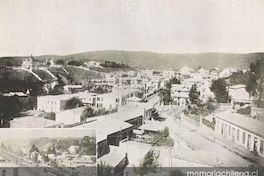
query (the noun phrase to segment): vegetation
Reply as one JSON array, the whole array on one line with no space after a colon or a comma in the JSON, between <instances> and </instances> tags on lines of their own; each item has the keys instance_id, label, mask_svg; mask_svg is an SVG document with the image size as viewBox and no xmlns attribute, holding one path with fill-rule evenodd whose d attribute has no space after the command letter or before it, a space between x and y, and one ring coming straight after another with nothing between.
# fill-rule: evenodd
<instances>
[{"instance_id":1,"label":"vegetation","mask_svg":"<svg viewBox=\"0 0 264 176\"><path fill-rule=\"evenodd\" d=\"M192 86L189 93L189 98L191 103L194 104L199 105L201 102L200 98L199 100L200 93L197 88L197 85L195 84L193 85Z\"/></svg>"},{"instance_id":2,"label":"vegetation","mask_svg":"<svg viewBox=\"0 0 264 176\"><path fill-rule=\"evenodd\" d=\"M101 160L99 164L97 164L97 175L100 176L112 176L113 167L108 164L104 163L103 163Z\"/></svg>"},{"instance_id":3,"label":"vegetation","mask_svg":"<svg viewBox=\"0 0 264 176\"><path fill-rule=\"evenodd\" d=\"M215 111L218 105L218 104L214 99L210 98L207 102L203 103L201 103L198 105L189 105L185 111L184 109L184 114L191 118L199 123L200 121L200 117L202 116L206 116L211 113Z\"/></svg>"},{"instance_id":4,"label":"vegetation","mask_svg":"<svg viewBox=\"0 0 264 176\"><path fill-rule=\"evenodd\" d=\"M223 79L221 78L213 81L211 86L210 89L215 95L216 99L218 103L227 103L229 100L227 86L226 81Z\"/></svg>"},{"instance_id":5,"label":"vegetation","mask_svg":"<svg viewBox=\"0 0 264 176\"><path fill-rule=\"evenodd\" d=\"M208 127L214 130L215 130L215 120L213 119L211 123L209 120L208 120L204 118L202 118L202 123Z\"/></svg>"},{"instance_id":6,"label":"vegetation","mask_svg":"<svg viewBox=\"0 0 264 176\"><path fill-rule=\"evenodd\" d=\"M262 99L264 88L264 70L263 72L264 66L264 61L263 56L262 58L257 60L255 63L251 63L250 66L250 78L247 84L247 91L251 93L251 95L256 95L258 96L258 100L257 103L258 107L260 107Z\"/></svg>"},{"instance_id":7,"label":"vegetation","mask_svg":"<svg viewBox=\"0 0 264 176\"><path fill-rule=\"evenodd\" d=\"M165 105L169 105L171 101L171 97L170 90L168 89L162 89L159 93L160 99L160 103L163 103Z\"/></svg>"},{"instance_id":8,"label":"vegetation","mask_svg":"<svg viewBox=\"0 0 264 176\"><path fill-rule=\"evenodd\" d=\"M53 112L47 113L47 116L44 118L47 119L52 120L56 120L56 114Z\"/></svg>"},{"instance_id":9,"label":"vegetation","mask_svg":"<svg viewBox=\"0 0 264 176\"><path fill-rule=\"evenodd\" d=\"M93 117L96 116L105 115L111 113L116 112L116 110L107 110L104 108L96 110L98 111L94 111L94 109L89 106L87 106L84 110L81 116L81 121L84 122L85 122L87 118Z\"/></svg>"},{"instance_id":10,"label":"vegetation","mask_svg":"<svg viewBox=\"0 0 264 176\"><path fill-rule=\"evenodd\" d=\"M43 90L44 83L40 81L34 76L30 73L26 71L22 70L13 70L5 68L1 68L0 66L0 92L12 92L10 91L18 92L20 91L26 93L27 90L30 90L30 95L33 96L44 95L45 93L44 88Z\"/></svg>"},{"instance_id":11,"label":"vegetation","mask_svg":"<svg viewBox=\"0 0 264 176\"><path fill-rule=\"evenodd\" d=\"M78 61L76 60L71 60L66 64L76 66L80 66L84 64L84 62L79 60Z\"/></svg>"},{"instance_id":12,"label":"vegetation","mask_svg":"<svg viewBox=\"0 0 264 176\"><path fill-rule=\"evenodd\" d=\"M92 156L96 155L96 142L94 137L85 136L81 139L80 144L80 148L79 155L87 155Z\"/></svg>"},{"instance_id":13,"label":"vegetation","mask_svg":"<svg viewBox=\"0 0 264 176\"><path fill-rule=\"evenodd\" d=\"M116 62L110 61L104 61L104 63L101 63L100 66L110 68L131 68L129 66L125 64L121 64Z\"/></svg>"},{"instance_id":14,"label":"vegetation","mask_svg":"<svg viewBox=\"0 0 264 176\"><path fill-rule=\"evenodd\" d=\"M83 105L80 99L76 97L74 97L70 98L70 99L66 101L65 105L65 109L72 109L83 106Z\"/></svg>"},{"instance_id":15,"label":"vegetation","mask_svg":"<svg viewBox=\"0 0 264 176\"><path fill-rule=\"evenodd\" d=\"M13 119L15 116L19 114L22 109L22 106L18 100L16 96L8 97L0 96L0 126L1 128L5 127L9 127L9 121Z\"/></svg>"},{"instance_id":16,"label":"vegetation","mask_svg":"<svg viewBox=\"0 0 264 176\"><path fill-rule=\"evenodd\" d=\"M59 59L55 61L55 64L60 65L64 65L65 63L66 62L62 59Z\"/></svg>"},{"instance_id":17,"label":"vegetation","mask_svg":"<svg viewBox=\"0 0 264 176\"><path fill-rule=\"evenodd\" d=\"M232 73L232 75L228 77L229 81L230 81L230 85L234 85L241 84L247 85L250 79L250 74L249 72L245 72L245 73L242 71L239 71Z\"/></svg>"},{"instance_id":18,"label":"vegetation","mask_svg":"<svg viewBox=\"0 0 264 176\"><path fill-rule=\"evenodd\" d=\"M173 138L172 140L169 136L169 130L167 126L164 130L158 132L158 134L154 135L152 143L153 146L173 146L174 144Z\"/></svg>"},{"instance_id":19,"label":"vegetation","mask_svg":"<svg viewBox=\"0 0 264 176\"><path fill-rule=\"evenodd\" d=\"M171 85L174 84L180 84L180 80L178 80L178 79L174 77L172 78L166 83L165 88L160 91L159 93L160 99L160 103L164 103L162 104L166 105L170 104L172 100L171 99Z\"/></svg>"},{"instance_id":20,"label":"vegetation","mask_svg":"<svg viewBox=\"0 0 264 176\"><path fill-rule=\"evenodd\" d=\"M154 150L151 150L147 152L140 164L138 168L137 166L135 169L134 168L136 175L144 176L146 174L151 173L155 173L156 171L157 166L158 168L158 164L157 160L159 156L156 154Z\"/></svg>"}]
</instances>

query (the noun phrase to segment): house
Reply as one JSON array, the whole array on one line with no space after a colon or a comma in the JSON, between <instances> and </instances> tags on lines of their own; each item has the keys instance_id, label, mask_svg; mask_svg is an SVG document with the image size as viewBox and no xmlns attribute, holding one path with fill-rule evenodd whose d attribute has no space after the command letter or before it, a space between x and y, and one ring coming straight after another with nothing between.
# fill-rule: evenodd
<instances>
[{"instance_id":1,"label":"house","mask_svg":"<svg viewBox=\"0 0 264 176\"><path fill-rule=\"evenodd\" d=\"M56 95L38 96L37 99L37 109L38 111L51 112L59 112L64 109L66 101L76 96L75 94L64 94L60 95Z\"/></svg>"},{"instance_id":2,"label":"house","mask_svg":"<svg viewBox=\"0 0 264 176\"><path fill-rule=\"evenodd\" d=\"M257 153L261 156L264 157L264 124L260 121L251 118L231 111L222 111L206 117L204 121L202 117L200 123L202 127L205 123L205 121L209 122L210 125L211 123L211 130L212 128L215 132L215 133L232 142L241 146L249 151Z\"/></svg>"},{"instance_id":3,"label":"house","mask_svg":"<svg viewBox=\"0 0 264 176\"><path fill-rule=\"evenodd\" d=\"M88 67L97 67L101 68L103 67L99 64L101 63L93 60L92 61L86 62L83 64L86 65Z\"/></svg>"},{"instance_id":4,"label":"house","mask_svg":"<svg viewBox=\"0 0 264 176\"><path fill-rule=\"evenodd\" d=\"M124 175L124 171L127 166L129 163L127 155L127 153L125 153L119 150L113 150L113 151L106 155L105 155L99 159L98 158L97 164L98 162L98 167L100 167L100 164L106 164L110 166L111 170L111 175L114 176L122 176ZM98 175L101 175L103 173L98 173ZM101 171L100 168L99 171Z\"/></svg>"},{"instance_id":5,"label":"house","mask_svg":"<svg viewBox=\"0 0 264 176\"><path fill-rule=\"evenodd\" d=\"M246 90L246 85L239 84L239 85L230 86L229 89L229 95L231 99L231 103L235 109L237 105L239 107L244 105L246 104L250 104L249 105L253 103L253 97L251 97L249 93Z\"/></svg>"},{"instance_id":6,"label":"house","mask_svg":"<svg viewBox=\"0 0 264 176\"><path fill-rule=\"evenodd\" d=\"M77 92L79 93L70 94L52 95L42 96L38 96L37 99L37 109L38 111L49 112L54 112L56 113L61 111L65 109L65 105L66 101L74 97L79 98L82 102L84 104L91 105L95 105L95 99L94 99L97 94L86 92Z\"/></svg>"},{"instance_id":7,"label":"house","mask_svg":"<svg viewBox=\"0 0 264 176\"><path fill-rule=\"evenodd\" d=\"M176 73L175 71L171 70L166 70L162 72L163 74L161 75L165 78L169 78L170 79L174 77Z\"/></svg>"},{"instance_id":8,"label":"house","mask_svg":"<svg viewBox=\"0 0 264 176\"><path fill-rule=\"evenodd\" d=\"M82 89L82 85L67 85L63 86L64 91L67 93L74 93L80 91Z\"/></svg>"},{"instance_id":9,"label":"house","mask_svg":"<svg viewBox=\"0 0 264 176\"><path fill-rule=\"evenodd\" d=\"M229 67L224 69L219 73L219 77L221 78L225 78L231 76L232 74L233 73L239 71L235 68L233 67Z\"/></svg>"},{"instance_id":10,"label":"house","mask_svg":"<svg viewBox=\"0 0 264 176\"><path fill-rule=\"evenodd\" d=\"M98 95L97 93L81 92L77 94L79 95L78 96L80 100L81 100L83 104L91 106L96 106L96 95Z\"/></svg>"},{"instance_id":11,"label":"house","mask_svg":"<svg viewBox=\"0 0 264 176\"><path fill-rule=\"evenodd\" d=\"M172 84L171 87L171 97L175 105L179 106L180 107L185 109L186 108L189 101L189 95L190 89L185 86L181 84Z\"/></svg>"},{"instance_id":12,"label":"house","mask_svg":"<svg viewBox=\"0 0 264 176\"><path fill-rule=\"evenodd\" d=\"M139 103L142 99L138 97L134 96L132 97L130 97L126 99L126 104L135 104Z\"/></svg>"},{"instance_id":13,"label":"house","mask_svg":"<svg viewBox=\"0 0 264 176\"><path fill-rule=\"evenodd\" d=\"M143 125L138 128L139 130L143 131L143 134L154 134L159 132L160 131L164 130L165 128L161 122L153 120L149 120L145 121Z\"/></svg>"},{"instance_id":14,"label":"house","mask_svg":"<svg viewBox=\"0 0 264 176\"><path fill-rule=\"evenodd\" d=\"M119 146L119 142L122 140L126 139L127 137L132 136L133 126L133 125L118 119L108 119L110 120L104 119L106 120L96 121L95 121L76 126L73 128L92 128L97 130L97 134L102 135L107 137L107 143L108 145L112 145Z\"/></svg>"}]
</instances>

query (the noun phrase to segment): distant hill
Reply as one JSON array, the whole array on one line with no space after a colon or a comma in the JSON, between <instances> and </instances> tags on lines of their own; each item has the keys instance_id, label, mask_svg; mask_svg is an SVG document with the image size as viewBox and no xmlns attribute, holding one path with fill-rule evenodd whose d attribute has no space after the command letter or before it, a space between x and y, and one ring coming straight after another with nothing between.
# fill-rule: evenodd
<instances>
[{"instance_id":1,"label":"distant hill","mask_svg":"<svg viewBox=\"0 0 264 176\"><path fill-rule=\"evenodd\" d=\"M158 53L141 51L124 51L107 50L103 51L94 51L74 54L62 56L54 55L36 56L35 58L40 61L46 59L52 58L55 60L60 59L71 60L73 59L86 61L91 60L103 61L105 60L128 64L135 67L142 68L159 69L180 68L184 66L195 67L201 66L207 68L218 67L223 68L232 66L242 68L248 68L249 64L260 58L264 59L264 53L235 54L229 53L210 53L188 54L162 53Z\"/></svg>"}]
</instances>

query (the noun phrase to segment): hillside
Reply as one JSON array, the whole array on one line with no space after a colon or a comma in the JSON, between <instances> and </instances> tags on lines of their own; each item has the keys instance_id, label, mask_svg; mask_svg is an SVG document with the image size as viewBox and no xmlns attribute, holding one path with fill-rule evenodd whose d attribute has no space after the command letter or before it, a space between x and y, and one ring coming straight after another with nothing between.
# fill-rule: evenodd
<instances>
[{"instance_id":1,"label":"hillside","mask_svg":"<svg viewBox=\"0 0 264 176\"><path fill-rule=\"evenodd\" d=\"M208 68L217 67L221 67L219 68L234 66L242 68L248 68L249 64L253 62L259 58L264 58L264 53L235 54L227 53L211 53L189 54L161 53L148 52L140 51L121 51L108 50L104 51L95 51L80 53L73 54L64 56L52 55L38 56L34 57L38 60L42 60L52 58L55 60L59 59L72 60L92 60L103 61L105 60L128 64L135 67L142 68L162 69L173 68L180 68L184 66L197 67L199 66Z\"/></svg>"}]
</instances>

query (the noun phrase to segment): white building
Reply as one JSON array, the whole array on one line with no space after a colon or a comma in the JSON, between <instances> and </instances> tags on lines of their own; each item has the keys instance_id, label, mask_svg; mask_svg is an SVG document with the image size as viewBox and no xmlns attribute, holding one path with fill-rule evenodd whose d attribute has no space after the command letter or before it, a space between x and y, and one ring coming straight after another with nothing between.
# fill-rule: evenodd
<instances>
[{"instance_id":1,"label":"white building","mask_svg":"<svg viewBox=\"0 0 264 176\"><path fill-rule=\"evenodd\" d=\"M207 116L206 119L212 122L215 121L215 127L214 131L219 135L230 141L243 147L248 150L253 152L257 152L260 156L264 157L264 124L259 121L243 115L229 111L223 111L213 115Z\"/></svg>"},{"instance_id":2,"label":"white building","mask_svg":"<svg viewBox=\"0 0 264 176\"><path fill-rule=\"evenodd\" d=\"M85 65L88 67L97 67L102 68L100 64L100 62L95 61L91 60L93 61L86 62Z\"/></svg>"},{"instance_id":3,"label":"white building","mask_svg":"<svg viewBox=\"0 0 264 176\"><path fill-rule=\"evenodd\" d=\"M82 89L82 85L65 85L63 88L66 93L71 93L75 91L78 91Z\"/></svg>"},{"instance_id":4,"label":"white building","mask_svg":"<svg viewBox=\"0 0 264 176\"><path fill-rule=\"evenodd\" d=\"M176 73L175 71L171 70L166 70L161 73L164 75L161 75L165 78L169 78L170 79L174 77Z\"/></svg>"},{"instance_id":5,"label":"white building","mask_svg":"<svg viewBox=\"0 0 264 176\"><path fill-rule=\"evenodd\" d=\"M179 106L180 107L185 109L188 104L189 100L189 95L190 89L187 87L181 84L172 84L171 89L171 97L175 105Z\"/></svg>"},{"instance_id":6,"label":"white building","mask_svg":"<svg viewBox=\"0 0 264 176\"><path fill-rule=\"evenodd\" d=\"M38 111L51 112L59 112L64 109L66 101L70 99L71 98L76 97L76 94L64 94L60 95L55 95L41 96L37 97L37 109Z\"/></svg>"},{"instance_id":7,"label":"white building","mask_svg":"<svg viewBox=\"0 0 264 176\"><path fill-rule=\"evenodd\" d=\"M58 112L57 114L56 112L56 121L64 124L64 126L67 125L75 124L79 124L82 120L81 117L83 112L86 107L80 107L78 108L70 109Z\"/></svg>"}]
</instances>

